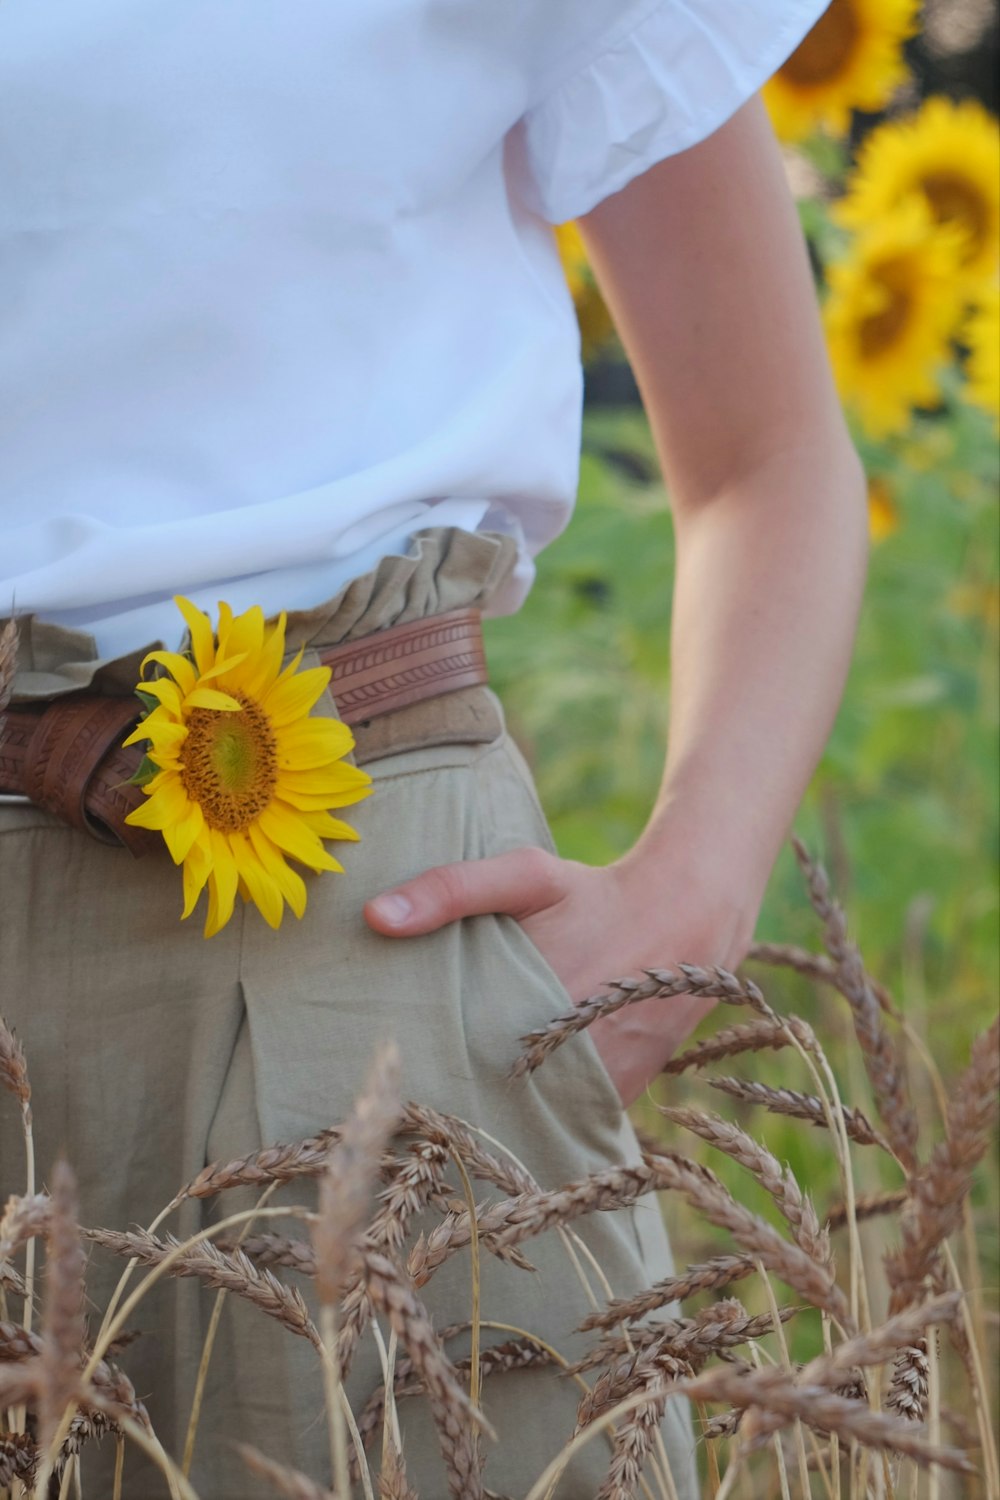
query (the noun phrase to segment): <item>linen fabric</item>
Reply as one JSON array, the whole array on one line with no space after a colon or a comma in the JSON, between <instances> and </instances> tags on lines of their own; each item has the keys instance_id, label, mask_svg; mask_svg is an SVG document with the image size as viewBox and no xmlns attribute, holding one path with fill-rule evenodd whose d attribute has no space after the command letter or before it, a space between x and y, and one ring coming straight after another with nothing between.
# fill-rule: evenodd
<instances>
[{"instance_id":1,"label":"linen fabric","mask_svg":"<svg viewBox=\"0 0 1000 1500\"><path fill-rule=\"evenodd\" d=\"M312 1134L346 1116L379 1040L394 1036L402 1052L403 1097L458 1114L501 1141L546 1188L640 1156L636 1138L589 1034L576 1036L528 1079L508 1080L520 1036L570 1008L570 998L521 927L508 916L477 916L416 940L394 941L370 931L361 914L365 899L431 865L552 843L526 765L506 733L495 695L480 688L477 721L498 726L489 743L436 743L427 717L423 745L408 748L406 711L383 720L383 755L368 764L375 792L349 813L362 841L336 846L347 873L311 879L306 916L271 932L248 905L209 943L202 939L198 915L181 925L180 873L166 856L134 861L31 806L0 805L2 1012L27 1049L40 1182L63 1151L78 1176L83 1224L116 1228L148 1223L206 1163ZM228 1440L244 1440L328 1483L329 1452L316 1350L240 1299L228 1295L209 1374L191 1478L204 1500L261 1500L272 1491L251 1479ZM333 645L365 618L373 630L399 622L407 611L485 604L513 562L513 545L503 537L422 538L419 560L392 558L340 600L289 621L288 649ZM159 1283L129 1319L142 1335L120 1356L168 1453L180 1455L214 1294L185 1279ZM491 1376L484 1385L484 1410L500 1435L485 1474L494 1492L523 1495L571 1433L579 1390L553 1367ZM481 1316L535 1332L572 1359L590 1343L573 1331L593 1306L562 1240L552 1231L523 1247L536 1270L515 1269L483 1252ZM573 1225L616 1295L626 1295L673 1271L659 1206L647 1197L630 1209L594 1214ZM442 1500L448 1491L434 1429L423 1398L399 1406L409 1478L425 1500ZM438 1328L470 1318L472 1302L467 1251L442 1266L422 1292ZM680 1500L694 1500L693 1440L685 1407L671 1402L661 1427ZM0 1090L0 1193L23 1189L23 1151L17 1102ZM258 1190L241 1190L204 1202L189 1200L161 1228L183 1236L259 1200ZM605 1442L592 1442L568 1468L557 1494L567 1500L596 1494L610 1455ZM155 1470L129 1445L125 1467L124 1500L161 1500L168 1492ZM123 1265L96 1249L87 1268L93 1332ZM370 1334L359 1351L346 1389L357 1414L381 1378ZM113 1445L83 1450L84 1493L111 1494ZM315 1205L315 1181L303 1178L282 1187L270 1203ZM300 1287L315 1312L311 1282L283 1270L280 1277ZM599 1301L606 1295L586 1257L577 1255ZM301 1234L302 1223L272 1220L259 1228ZM464 1335L448 1343L454 1358L469 1351ZM484 1346L510 1336L483 1328ZM478 1198L499 1196L479 1183ZM328 695L318 711L335 713Z\"/></svg>"},{"instance_id":2,"label":"linen fabric","mask_svg":"<svg viewBox=\"0 0 1000 1500\"><path fill-rule=\"evenodd\" d=\"M534 556L568 521L578 478L582 384L578 331L549 225L581 215L657 161L706 137L761 85L824 9L825 0L297 0L293 6L273 0L6 0L0 8L0 247L5 310L0 337L0 605L94 633L103 657L179 636L171 595L181 591L201 607L311 608L427 525L503 531L516 538L520 563L491 607L512 612L530 588Z\"/></svg>"}]
</instances>

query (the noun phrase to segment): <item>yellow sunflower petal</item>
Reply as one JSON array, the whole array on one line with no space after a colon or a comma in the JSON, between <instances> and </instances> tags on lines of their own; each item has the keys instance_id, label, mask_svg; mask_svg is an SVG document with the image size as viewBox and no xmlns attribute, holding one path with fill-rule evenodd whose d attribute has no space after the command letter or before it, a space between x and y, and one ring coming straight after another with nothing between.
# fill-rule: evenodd
<instances>
[{"instance_id":1,"label":"yellow sunflower petal","mask_svg":"<svg viewBox=\"0 0 1000 1500\"><path fill-rule=\"evenodd\" d=\"M285 683L297 673L305 652L305 647L304 645L299 648L294 657L275 680L272 686L276 687Z\"/></svg>"},{"instance_id":2,"label":"yellow sunflower petal","mask_svg":"<svg viewBox=\"0 0 1000 1500\"><path fill-rule=\"evenodd\" d=\"M171 679L164 678L149 682L140 682L139 688L141 692L157 699L162 707L174 718L178 720L182 717L182 695L177 685Z\"/></svg>"},{"instance_id":3,"label":"yellow sunflower petal","mask_svg":"<svg viewBox=\"0 0 1000 1500\"><path fill-rule=\"evenodd\" d=\"M262 705L275 728L280 728L306 716L328 686L331 674L330 667L309 668L284 681L279 679L262 700Z\"/></svg>"},{"instance_id":4,"label":"yellow sunflower petal","mask_svg":"<svg viewBox=\"0 0 1000 1500\"><path fill-rule=\"evenodd\" d=\"M212 668L201 675L199 681L203 683L214 680L233 670L246 660L246 653L222 656L221 651L216 663Z\"/></svg>"},{"instance_id":5,"label":"yellow sunflower petal","mask_svg":"<svg viewBox=\"0 0 1000 1500\"><path fill-rule=\"evenodd\" d=\"M264 634L264 616L260 605L255 605L229 622L224 626L220 618L219 642L220 653L229 656L241 655L255 660L262 650Z\"/></svg>"},{"instance_id":6,"label":"yellow sunflower petal","mask_svg":"<svg viewBox=\"0 0 1000 1500\"><path fill-rule=\"evenodd\" d=\"M332 807L350 806L371 794L371 787L353 793L347 792L333 796L329 794L313 795L283 788L279 781L274 797L292 809L301 812L326 812Z\"/></svg>"},{"instance_id":7,"label":"yellow sunflower petal","mask_svg":"<svg viewBox=\"0 0 1000 1500\"><path fill-rule=\"evenodd\" d=\"M190 633L193 654L199 674L207 671L215 664L215 650L211 625L207 616L190 601L180 596L175 596L174 601L184 618Z\"/></svg>"},{"instance_id":8,"label":"yellow sunflower petal","mask_svg":"<svg viewBox=\"0 0 1000 1500\"><path fill-rule=\"evenodd\" d=\"M220 711L240 711L243 705L230 695L215 689L204 687L199 687L185 697L185 709L202 708Z\"/></svg>"},{"instance_id":9,"label":"yellow sunflower petal","mask_svg":"<svg viewBox=\"0 0 1000 1500\"><path fill-rule=\"evenodd\" d=\"M172 753L184 742L188 732L184 724L173 721L168 718L155 719L150 714L122 743L124 747L147 739L157 753Z\"/></svg>"},{"instance_id":10,"label":"yellow sunflower petal","mask_svg":"<svg viewBox=\"0 0 1000 1500\"><path fill-rule=\"evenodd\" d=\"M278 848L313 870L341 870L342 866L327 853L318 837L305 827L293 812L275 801L261 813L258 823L261 830Z\"/></svg>"},{"instance_id":11,"label":"yellow sunflower petal","mask_svg":"<svg viewBox=\"0 0 1000 1500\"><path fill-rule=\"evenodd\" d=\"M129 825L154 830L162 830L186 816L189 802L179 777L171 773L163 779L157 778L159 783L147 800L127 816L125 820Z\"/></svg>"},{"instance_id":12,"label":"yellow sunflower petal","mask_svg":"<svg viewBox=\"0 0 1000 1500\"><path fill-rule=\"evenodd\" d=\"M140 670L140 675L145 672L147 663L154 662L164 666L177 683L182 693L186 694L194 688L197 678L194 666L188 658L177 652L155 650L148 653L143 659Z\"/></svg>"},{"instance_id":13,"label":"yellow sunflower petal","mask_svg":"<svg viewBox=\"0 0 1000 1500\"><path fill-rule=\"evenodd\" d=\"M212 868L208 879L209 903L204 932L206 938L213 936L227 924L233 914L238 878L236 864L227 840L217 830L211 829Z\"/></svg>"},{"instance_id":14,"label":"yellow sunflower petal","mask_svg":"<svg viewBox=\"0 0 1000 1500\"><path fill-rule=\"evenodd\" d=\"M338 759L347 753L354 746L354 737L348 726L335 719L309 719L302 723L285 728L278 737L278 767L299 771L315 769Z\"/></svg>"},{"instance_id":15,"label":"yellow sunflower petal","mask_svg":"<svg viewBox=\"0 0 1000 1500\"><path fill-rule=\"evenodd\" d=\"M249 892L251 898L269 926L275 929L280 927L284 909L284 903L280 888L258 858L253 847L241 833L230 833L228 842L236 863L237 873Z\"/></svg>"},{"instance_id":16,"label":"yellow sunflower petal","mask_svg":"<svg viewBox=\"0 0 1000 1500\"><path fill-rule=\"evenodd\" d=\"M204 887L211 870L211 847L209 830L203 826L201 834L193 843L183 864L183 880L184 908L182 914L182 920L190 916Z\"/></svg>"},{"instance_id":17,"label":"yellow sunflower petal","mask_svg":"<svg viewBox=\"0 0 1000 1500\"><path fill-rule=\"evenodd\" d=\"M231 607L224 601L218 601L219 614L218 618L217 637L221 649L227 639L233 623L233 615Z\"/></svg>"},{"instance_id":18,"label":"yellow sunflower petal","mask_svg":"<svg viewBox=\"0 0 1000 1500\"><path fill-rule=\"evenodd\" d=\"M278 886L296 917L301 919L306 908L307 896L305 883L295 870L286 864L282 854L263 833L257 825L252 824L247 832L254 850L267 872Z\"/></svg>"},{"instance_id":19,"label":"yellow sunflower petal","mask_svg":"<svg viewBox=\"0 0 1000 1500\"><path fill-rule=\"evenodd\" d=\"M245 691L253 698L259 700L274 686L280 672L285 649L286 614L282 612L273 628L266 633L257 663L245 678Z\"/></svg>"},{"instance_id":20,"label":"yellow sunflower petal","mask_svg":"<svg viewBox=\"0 0 1000 1500\"><path fill-rule=\"evenodd\" d=\"M325 811L300 811L299 816L307 828L322 838L332 838L356 842L360 840L360 834L349 824L333 817Z\"/></svg>"},{"instance_id":21,"label":"yellow sunflower petal","mask_svg":"<svg viewBox=\"0 0 1000 1500\"><path fill-rule=\"evenodd\" d=\"M192 846L204 829L204 818L201 808L197 802L189 802L187 812L179 819L164 826L163 836L174 863L181 864L186 858Z\"/></svg>"},{"instance_id":22,"label":"yellow sunflower petal","mask_svg":"<svg viewBox=\"0 0 1000 1500\"><path fill-rule=\"evenodd\" d=\"M342 766L343 773L354 772L353 776L338 773L339 765L321 770L296 773L281 771L278 776L274 795L296 807L311 810L319 806L326 809L351 806L370 795L373 789L370 778L352 766Z\"/></svg>"}]
</instances>

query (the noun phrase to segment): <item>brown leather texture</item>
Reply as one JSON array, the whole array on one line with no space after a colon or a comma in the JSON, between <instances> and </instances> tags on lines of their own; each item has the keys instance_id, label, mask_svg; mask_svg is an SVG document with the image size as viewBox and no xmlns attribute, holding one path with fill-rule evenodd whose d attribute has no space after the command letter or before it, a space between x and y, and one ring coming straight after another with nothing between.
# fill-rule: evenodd
<instances>
[{"instance_id":1,"label":"brown leather texture","mask_svg":"<svg viewBox=\"0 0 1000 1500\"><path fill-rule=\"evenodd\" d=\"M468 692L485 685L487 678L479 611L463 609L375 633L358 641L318 651L320 663L331 666L331 689L341 720L355 727L356 763L428 744L492 738L499 730L498 717L482 694ZM163 845L160 834L126 825L125 816L144 801L144 792L129 783L142 759L141 746L121 747L140 714L139 701L84 692L63 697L40 708L9 708L0 730L0 793L20 794L79 829L107 843L123 845L136 857ZM416 706L444 695L454 695L454 713L436 714L448 723L434 723L434 711ZM388 715L400 721L389 729Z\"/></svg>"},{"instance_id":2,"label":"brown leather texture","mask_svg":"<svg viewBox=\"0 0 1000 1500\"><path fill-rule=\"evenodd\" d=\"M341 719L350 726L460 688L485 684L487 675L479 611L460 609L445 614L391 628L320 653L320 661L332 667L331 688Z\"/></svg>"}]
</instances>

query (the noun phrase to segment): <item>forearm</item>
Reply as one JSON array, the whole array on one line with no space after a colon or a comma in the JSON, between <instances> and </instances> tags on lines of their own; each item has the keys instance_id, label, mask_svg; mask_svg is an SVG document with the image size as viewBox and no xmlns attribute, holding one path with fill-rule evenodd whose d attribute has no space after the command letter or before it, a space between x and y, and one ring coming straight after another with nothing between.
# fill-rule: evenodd
<instances>
[{"instance_id":1,"label":"forearm","mask_svg":"<svg viewBox=\"0 0 1000 1500\"><path fill-rule=\"evenodd\" d=\"M668 750L662 786L650 823L628 861L649 869L680 849L696 880L704 851L707 878L717 886L720 861L729 872L730 890L742 892L753 915L832 727L849 667L867 563L867 512L862 471L847 437L836 436L779 453L711 500L675 511L677 554L671 642L672 674Z\"/></svg>"}]
</instances>

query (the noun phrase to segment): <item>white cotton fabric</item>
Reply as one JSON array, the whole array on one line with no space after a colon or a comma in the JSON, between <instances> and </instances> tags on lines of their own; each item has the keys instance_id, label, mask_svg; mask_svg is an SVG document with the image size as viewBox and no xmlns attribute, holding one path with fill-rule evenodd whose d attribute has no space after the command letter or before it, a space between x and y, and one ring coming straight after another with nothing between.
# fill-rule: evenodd
<instances>
[{"instance_id":1,"label":"white cotton fabric","mask_svg":"<svg viewBox=\"0 0 1000 1500\"><path fill-rule=\"evenodd\" d=\"M90 630L103 657L181 635L172 595L184 592L203 607L310 608L432 524L504 532L517 538L520 563L494 611L514 611L530 588L534 557L569 520L578 477L582 385L578 332L549 225L584 214L655 162L706 137L761 85L824 10L824 0L426 0L3 0L0 16L0 617L12 611Z\"/></svg>"}]
</instances>

